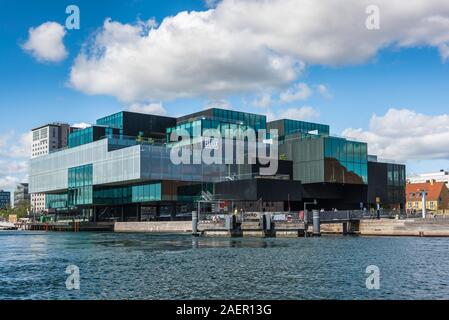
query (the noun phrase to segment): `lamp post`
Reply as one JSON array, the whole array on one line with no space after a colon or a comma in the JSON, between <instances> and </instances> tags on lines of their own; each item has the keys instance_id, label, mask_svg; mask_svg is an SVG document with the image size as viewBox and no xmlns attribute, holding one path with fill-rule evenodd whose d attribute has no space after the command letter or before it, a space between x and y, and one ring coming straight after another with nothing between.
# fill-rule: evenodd
<instances>
[{"instance_id":1,"label":"lamp post","mask_svg":"<svg viewBox=\"0 0 449 320\"><path fill-rule=\"evenodd\" d=\"M418 188L418 192L421 194L422 200L422 218L425 219L426 217L426 205L427 199L426 199L428 191L424 189L420 190Z\"/></svg>"}]
</instances>

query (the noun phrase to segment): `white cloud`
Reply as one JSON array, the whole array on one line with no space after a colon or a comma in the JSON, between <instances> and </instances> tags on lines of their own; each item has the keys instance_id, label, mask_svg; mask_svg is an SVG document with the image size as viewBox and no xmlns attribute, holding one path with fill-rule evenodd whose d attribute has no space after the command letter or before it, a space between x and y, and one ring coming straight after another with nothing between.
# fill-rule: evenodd
<instances>
[{"instance_id":1,"label":"white cloud","mask_svg":"<svg viewBox=\"0 0 449 320\"><path fill-rule=\"evenodd\" d=\"M82 122L80 123L76 123L72 125L72 127L77 128L84 129L92 126L90 125L92 124L84 123L86 122Z\"/></svg>"},{"instance_id":2,"label":"white cloud","mask_svg":"<svg viewBox=\"0 0 449 320\"><path fill-rule=\"evenodd\" d=\"M1 176L0 174L0 190L6 190L4 191L10 190L10 191L15 189L20 182L22 182L18 177L14 176Z\"/></svg>"},{"instance_id":3,"label":"white cloud","mask_svg":"<svg viewBox=\"0 0 449 320\"><path fill-rule=\"evenodd\" d=\"M285 103L301 100L305 100L309 98L312 94L313 93L311 88L305 83L300 83L295 85L291 88L280 94L280 98L281 102L287 102Z\"/></svg>"},{"instance_id":4,"label":"white cloud","mask_svg":"<svg viewBox=\"0 0 449 320\"><path fill-rule=\"evenodd\" d=\"M64 60L68 54L63 42L63 39L66 33L64 27L58 23L54 22L46 22L35 28L30 28L28 39L22 46L22 48L33 56L39 61L48 62L58 62Z\"/></svg>"},{"instance_id":5,"label":"white cloud","mask_svg":"<svg viewBox=\"0 0 449 320\"><path fill-rule=\"evenodd\" d=\"M204 0L205 6L208 8L215 8L220 1L221 0Z\"/></svg>"},{"instance_id":6,"label":"white cloud","mask_svg":"<svg viewBox=\"0 0 449 320\"><path fill-rule=\"evenodd\" d=\"M213 108L217 108L229 110L232 109L232 106L230 102L224 99L220 99L222 100L215 100L207 101L203 109L205 110L208 109Z\"/></svg>"},{"instance_id":7,"label":"white cloud","mask_svg":"<svg viewBox=\"0 0 449 320\"><path fill-rule=\"evenodd\" d=\"M272 105L274 101L273 100L271 94L267 93L265 93L253 100L252 105L259 108L268 108Z\"/></svg>"},{"instance_id":8,"label":"white cloud","mask_svg":"<svg viewBox=\"0 0 449 320\"><path fill-rule=\"evenodd\" d=\"M0 150L0 157L17 158L29 158L31 153L32 133L30 132L25 133L18 135L12 132L4 135L4 144Z\"/></svg>"},{"instance_id":9,"label":"white cloud","mask_svg":"<svg viewBox=\"0 0 449 320\"><path fill-rule=\"evenodd\" d=\"M326 98L332 98L332 95L330 91L328 86L323 84L320 84L316 86L316 91L322 96Z\"/></svg>"},{"instance_id":10,"label":"white cloud","mask_svg":"<svg viewBox=\"0 0 449 320\"><path fill-rule=\"evenodd\" d=\"M319 112L312 107L308 106L302 106L304 107L294 108L289 108L285 110L280 111L278 115L278 118L282 119L303 120L312 120L317 118L320 116Z\"/></svg>"},{"instance_id":11,"label":"white cloud","mask_svg":"<svg viewBox=\"0 0 449 320\"><path fill-rule=\"evenodd\" d=\"M439 52L443 62L446 62L449 57L449 48L448 44L444 43L439 46Z\"/></svg>"},{"instance_id":12,"label":"white cloud","mask_svg":"<svg viewBox=\"0 0 449 320\"><path fill-rule=\"evenodd\" d=\"M378 155L382 158L398 160L398 161L419 160L449 159L449 114L435 115L426 115L407 109L389 109L384 116L373 115L370 121L369 130L349 128L343 131L343 135L352 138L368 142L369 152Z\"/></svg>"},{"instance_id":13,"label":"white cloud","mask_svg":"<svg viewBox=\"0 0 449 320\"><path fill-rule=\"evenodd\" d=\"M265 116L266 114L267 120L268 122L276 120L280 119L279 118L273 111L274 110L269 109L265 111Z\"/></svg>"},{"instance_id":14,"label":"white cloud","mask_svg":"<svg viewBox=\"0 0 449 320\"><path fill-rule=\"evenodd\" d=\"M13 132L9 132L0 135L0 189L9 190L13 190L19 182L26 182L28 179L28 162L31 152L31 133L17 134Z\"/></svg>"},{"instance_id":15,"label":"white cloud","mask_svg":"<svg viewBox=\"0 0 449 320\"><path fill-rule=\"evenodd\" d=\"M163 115L163 116L167 114L167 112L161 103L154 103L142 104L137 103L130 105L128 108L129 111L157 115Z\"/></svg>"},{"instance_id":16,"label":"white cloud","mask_svg":"<svg viewBox=\"0 0 449 320\"><path fill-rule=\"evenodd\" d=\"M236 34L214 23L215 10L202 12L182 12L175 16L164 19L158 28L150 28L148 33L143 32L142 23L136 25L124 24L107 20L89 50L82 52L76 59L70 73L70 83L75 88L89 94L107 94L115 96L126 102L153 100L165 100L184 97L203 96L213 99L220 99L227 94L234 93L260 91L268 87L276 88L287 84L297 78L304 66L298 60L288 56L282 56L255 43L243 35Z\"/></svg>"},{"instance_id":17,"label":"white cloud","mask_svg":"<svg viewBox=\"0 0 449 320\"><path fill-rule=\"evenodd\" d=\"M16 160L10 159L6 160L4 159L0 159L0 163L1 167L0 176L4 176L14 174L12 173L18 174L22 174L27 173L28 167L28 160Z\"/></svg>"},{"instance_id":18,"label":"white cloud","mask_svg":"<svg viewBox=\"0 0 449 320\"><path fill-rule=\"evenodd\" d=\"M363 63L374 57L379 50L389 47L401 48L406 47L431 46L439 49L443 58L448 57L446 48L449 43L449 2L445 0L411 0L405 3L401 0L379 0L375 3L380 7L381 23L379 30L368 30L365 25L367 5L372 4L372 0L349 0L342 3L338 1L282 0L265 1L253 0L223 0L213 9L202 11L181 12L174 16L166 17L156 28L153 20L149 23L124 24L107 19L94 38L78 56L73 64L70 75L70 84L76 89L89 94L105 94L115 96L127 102L162 100L196 96L219 99L229 94L283 90L296 81L304 68L304 64L339 65Z\"/></svg>"},{"instance_id":19,"label":"white cloud","mask_svg":"<svg viewBox=\"0 0 449 320\"><path fill-rule=\"evenodd\" d=\"M280 119L286 119L299 120L308 121L313 120L319 117L320 113L314 108L309 106L304 106L300 107L293 107L291 108L274 110L270 108L263 113L267 116L267 121L272 121Z\"/></svg>"}]
</instances>

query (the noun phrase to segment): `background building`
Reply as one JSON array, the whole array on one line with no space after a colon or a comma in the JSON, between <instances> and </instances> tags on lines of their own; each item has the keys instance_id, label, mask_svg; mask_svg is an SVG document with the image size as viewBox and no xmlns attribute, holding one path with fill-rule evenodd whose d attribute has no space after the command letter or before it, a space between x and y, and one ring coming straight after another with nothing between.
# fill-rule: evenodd
<instances>
[{"instance_id":1,"label":"background building","mask_svg":"<svg viewBox=\"0 0 449 320\"><path fill-rule=\"evenodd\" d=\"M68 137L72 130L68 124L56 123L51 123L32 129L32 144L31 157L32 159L43 156L60 149L67 147L68 143ZM45 194L40 194L36 193L31 195L31 210L34 212L42 212L46 211L45 206L46 197Z\"/></svg>"},{"instance_id":2,"label":"background building","mask_svg":"<svg viewBox=\"0 0 449 320\"><path fill-rule=\"evenodd\" d=\"M441 212L446 213L449 209L449 190L445 183L432 180L430 182L422 183L407 183L406 187L407 201L407 211L418 211L422 210L422 198L421 191L425 190L427 194L426 199L426 206L427 210L435 212Z\"/></svg>"},{"instance_id":3,"label":"background building","mask_svg":"<svg viewBox=\"0 0 449 320\"><path fill-rule=\"evenodd\" d=\"M428 183L433 180L439 182L444 182L448 188L449 186L449 172L448 172L444 170L440 170L439 172L427 173L420 174L407 177L407 182L410 183Z\"/></svg>"},{"instance_id":4,"label":"background building","mask_svg":"<svg viewBox=\"0 0 449 320\"><path fill-rule=\"evenodd\" d=\"M5 209L9 206L11 205L11 196L10 192L5 191L1 190L0 191L0 209Z\"/></svg>"},{"instance_id":5,"label":"background building","mask_svg":"<svg viewBox=\"0 0 449 320\"><path fill-rule=\"evenodd\" d=\"M14 192L14 207L16 208L22 205L23 206L29 206L30 204L30 196L28 188L28 183L20 183Z\"/></svg>"},{"instance_id":6,"label":"background building","mask_svg":"<svg viewBox=\"0 0 449 320\"><path fill-rule=\"evenodd\" d=\"M196 208L196 201L205 197L219 202L219 208L225 208L229 212L236 209L248 211L301 211L305 202L318 201L316 208L330 209L360 209L369 207L370 176L366 143L330 136L330 126L287 119L267 122L265 115L213 108L178 118L166 117L128 112L121 112L99 119L93 127L72 132L68 139L68 148L30 159L30 193L46 194L45 207L50 213L60 216L78 216L93 221L116 220L131 221L153 219L184 219ZM244 129L253 128L257 135L268 141L267 136L261 136L261 129L278 129L280 139L279 152L274 157L280 159L277 173L271 176L260 176L261 164L188 164L174 165L170 159L171 146L170 135L185 129L191 136L188 148L205 147L207 141L201 136L206 129L217 129L222 133L223 139L244 140L245 136L228 137L226 129ZM393 203L402 201L394 197L396 189L405 193L405 167L391 167L386 162L385 186L389 188L383 201L387 202L390 188ZM206 205L205 210L217 210L213 206ZM390 171L392 175L391 186L389 182Z\"/></svg>"}]
</instances>

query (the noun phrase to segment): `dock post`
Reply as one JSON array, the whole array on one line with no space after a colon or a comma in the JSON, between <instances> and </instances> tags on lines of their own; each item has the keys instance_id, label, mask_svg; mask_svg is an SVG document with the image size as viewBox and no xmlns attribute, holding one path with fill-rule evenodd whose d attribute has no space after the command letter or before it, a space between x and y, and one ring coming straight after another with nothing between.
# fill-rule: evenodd
<instances>
[{"instance_id":1,"label":"dock post","mask_svg":"<svg viewBox=\"0 0 449 320\"><path fill-rule=\"evenodd\" d=\"M304 210L304 219L303 217L304 223L304 228L305 232L304 233L304 237L307 238L308 234L308 223L307 212L308 211Z\"/></svg>"},{"instance_id":2,"label":"dock post","mask_svg":"<svg viewBox=\"0 0 449 320\"><path fill-rule=\"evenodd\" d=\"M321 236L320 225L320 212L317 210L313 210L313 236Z\"/></svg>"},{"instance_id":3,"label":"dock post","mask_svg":"<svg viewBox=\"0 0 449 320\"><path fill-rule=\"evenodd\" d=\"M343 222L342 227L342 234L345 235L348 233L348 226L349 222Z\"/></svg>"},{"instance_id":4,"label":"dock post","mask_svg":"<svg viewBox=\"0 0 449 320\"><path fill-rule=\"evenodd\" d=\"M198 213L197 211L193 211L192 214L192 234L194 235L198 235Z\"/></svg>"}]
</instances>

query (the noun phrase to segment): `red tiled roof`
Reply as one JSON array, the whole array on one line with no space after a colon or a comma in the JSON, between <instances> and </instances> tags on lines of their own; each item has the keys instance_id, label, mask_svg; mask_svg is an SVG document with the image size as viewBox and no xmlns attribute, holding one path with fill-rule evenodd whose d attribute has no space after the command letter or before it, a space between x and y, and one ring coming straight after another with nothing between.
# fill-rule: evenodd
<instances>
[{"instance_id":1,"label":"red tiled roof","mask_svg":"<svg viewBox=\"0 0 449 320\"><path fill-rule=\"evenodd\" d=\"M406 184L406 197L407 201L421 201L422 198L419 192L421 190L427 190L427 200L432 201L438 201L445 186L444 182L434 182L433 185L429 182L430 183L410 183ZM411 193L414 195L411 197Z\"/></svg>"}]
</instances>

